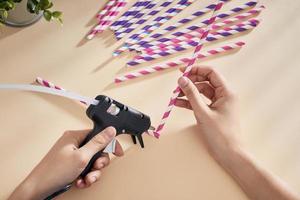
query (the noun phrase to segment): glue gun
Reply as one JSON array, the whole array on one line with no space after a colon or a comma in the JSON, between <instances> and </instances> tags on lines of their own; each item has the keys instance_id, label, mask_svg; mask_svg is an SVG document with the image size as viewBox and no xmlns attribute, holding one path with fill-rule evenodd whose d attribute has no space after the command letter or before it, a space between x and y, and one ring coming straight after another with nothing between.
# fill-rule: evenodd
<instances>
[{"instance_id":1,"label":"glue gun","mask_svg":"<svg viewBox=\"0 0 300 200\"><path fill-rule=\"evenodd\" d=\"M115 127L117 135L124 134L130 134L134 143L139 142L141 147L144 148L144 144L142 134L146 132L150 129L152 129L151 124L150 118L146 115L138 111L108 97L106 96L100 95L95 98L100 102L96 105L90 105L86 112L88 117L93 121L94 125L93 130L90 132L81 145L82 146L86 144L89 141L96 135L106 128L110 126ZM101 156L102 151L95 154L81 174L83 178L90 171L92 167L94 162Z\"/></svg>"},{"instance_id":2,"label":"glue gun","mask_svg":"<svg viewBox=\"0 0 300 200\"><path fill-rule=\"evenodd\" d=\"M110 126L115 127L117 135L123 134L127 134L131 135L132 139L135 144L139 142L141 147L144 148L142 134L152 129L151 124L150 117L138 111L108 97L106 96L100 95L95 98L100 102L96 105L90 105L86 112L87 116L93 121L94 125L93 129L91 131L80 146L84 145L88 142L96 135L106 128ZM93 156L86 167L82 172L80 176L85 177L91 170L95 161L102 155L103 149ZM50 200L63 193L70 189L72 185L72 182L60 190L54 193L44 200Z\"/></svg>"}]
</instances>

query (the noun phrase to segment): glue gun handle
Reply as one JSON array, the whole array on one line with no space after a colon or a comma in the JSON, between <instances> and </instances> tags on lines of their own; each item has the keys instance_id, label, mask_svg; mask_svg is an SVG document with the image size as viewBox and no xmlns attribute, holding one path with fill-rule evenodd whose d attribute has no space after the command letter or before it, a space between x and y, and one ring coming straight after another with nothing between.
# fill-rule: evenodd
<instances>
[{"instance_id":1,"label":"glue gun handle","mask_svg":"<svg viewBox=\"0 0 300 200\"><path fill-rule=\"evenodd\" d=\"M82 172L80 176L80 177L84 177L90 172L93 167L94 162L100 157L101 157L103 150L101 150L92 157L88 164ZM91 131L80 146L83 146L84 145L91 140L94 136L98 134L103 130L104 130L104 128L96 126L95 125L93 130L91 130Z\"/></svg>"}]
</instances>

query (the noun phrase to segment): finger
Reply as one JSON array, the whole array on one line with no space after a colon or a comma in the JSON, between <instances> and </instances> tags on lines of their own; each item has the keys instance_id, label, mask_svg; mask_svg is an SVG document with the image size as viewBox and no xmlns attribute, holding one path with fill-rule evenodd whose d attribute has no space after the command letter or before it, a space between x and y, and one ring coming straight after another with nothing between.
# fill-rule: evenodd
<instances>
[{"instance_id":1,"label":"finger","mask_svg":"<svg viewBox=\"0 0 300 200\"><path fill-rule=\"evenodd\" d=\"M77 179L75 183L76 187L82 189L87 187L87 186L83 179L82 178L78 178L80 179Z\"/></svg>"},{"instance_id":2,"label":"finger","mask_svg":"<svg viewBox=\"0 0 300 200\"><path fill-rule=\"evenodd\" d=\"M202 100L197 88L196 87L189 79L185 77L181 77L178 81L178 83L182 91L185 95L189 101L195 113L204 113L208 112L209 109L205 102Z\"/></svg>"},{"instance_id":3,"label":"finger","mask_svg":"<svg viewBox=\"0 0 300 200\"><path fill-rule=\"evenodd\" d=\"M200 82L202 83L194 83L199 92L212 101L213 101L213 99L215 95L215 91L214 89L209 83L205 82ZM185 95L182 91L179 96L180 97L186 96Z\"/></svg>"},{"instance_id":4,"label":"finger","mask_svg":"<svg viewBox=\"0 0 300 200\"><path fill-rule=\"evenodd\" d=\"M87 136L88 134L91 130L87 130L89 129L85 130L70 130L65 132L63 137L67 137L71 139L73 139L69 141L72 141L73 144L78 147Z\"/></svg>"},{"instance_id":5,"label":"finger","mask_svg":"<svg viewBox=\"0 0 300 200\"><path fill-rule=\"evenodd\" d=\"M94 169L99 170L100 170L107 166L108 164L109 166L110 158L109 160L109 155L107 154L103 154L102 156L95 161L94 166L93 164Z\"/></svg>"},{"instance_id":6,"label":"finger","mask_svg":"<svg viewBox=\"0 0 300 200\"><path fill-rule=\"evenodd\" d=\"M124 152L122 147L118 141L117 139L116 142L116 143L114 155L118 156L119 157L124 155Z\"/></svg>"},{"instance_id":7,"label":"finger","mask_svg":"<svg viewBox=\"0 0 300 200\"><path fill-rule=\"evenodd\" d=\"M99 170L95 170L90 172L84 177L84 181L87 186L88 187L92 185L94 183L99 180L101 175L101 171Z\"/></svg>"},{"instance_id":8,"label":"finger","mask_svg":"<svg viewBox=\"0 0 300 200\"><path fill-rule=\"evenodd\" d=\"M193 68L190 73L189 77L193 82L198 81L198 82L203 81L209 81L210 84L215 88L219 88L221 87L227 90L228 90L227 84L224 78L221 74L211 67L203 66L199 67L193 67ZM182 72L185 69L181 69Z\"/></svg>"},{"instance_id":9,"label":"finger","mask_svg":"<svg viewBox=\"0 0 300 200\"><path fill-rule=\"evenodd\" d=\"M87 143L79 149L83 154L89 156L90 159L94 154L95 154L106 147L116 135L116 131L115 128L111 127L108 127L101 132L95 136Z\"/></svg>"},{"instance_id":10,"label":"finger","mask_svg":"<svg viewBox=\"0 0 300 200\"><path fill-rule=\"evenodd\" d=\"M175 103L175 106L188 109L191 110L192 110L192 108L188 100L182 99L177 99Z\"/></svg>"}]
</instances>

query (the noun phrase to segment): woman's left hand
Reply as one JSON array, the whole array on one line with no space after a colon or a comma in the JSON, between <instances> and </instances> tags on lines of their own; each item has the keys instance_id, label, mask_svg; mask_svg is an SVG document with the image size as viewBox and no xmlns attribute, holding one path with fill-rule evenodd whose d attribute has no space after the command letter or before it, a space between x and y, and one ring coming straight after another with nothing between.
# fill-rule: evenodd
<instances>
[{"instance_id":1,"label":"woman's left hand","mask_svg":"<svg viewBox=\"0 0 300 200\"><path fill-rule=\"evenodd\" d=\"M99 180L102 172L102 169L108 165L110 160L108 154L104 154L95 161L92 171L87 174L84 178L77 178L85 168L92 157L99 151L106 147L116 135L116 130L112 127L108 127L83 146L79 148L79 146L88 134L90 130L74 131L66 131L60 139L55 144L47 154L24 181L19 185L10 197L9 200L36 199L43 199L75 180L75 185L79 188L85 188L90 186L94 183ZM122 148L118 142L116 142L115 156L122 156L123 152Z\"/></svg>"}]
</instances>

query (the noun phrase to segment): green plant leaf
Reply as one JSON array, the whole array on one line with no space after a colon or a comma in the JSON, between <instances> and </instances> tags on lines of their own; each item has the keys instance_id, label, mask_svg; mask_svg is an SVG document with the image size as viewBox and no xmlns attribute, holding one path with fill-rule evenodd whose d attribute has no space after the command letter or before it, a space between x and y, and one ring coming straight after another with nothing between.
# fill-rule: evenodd
<instances>
[{"instance_id":1,"label":"green plant leaf","mask_svg":"<svg viewBox=\"0 0 300 200\"><path fill-rule=\"evenodd\" d=\"M48 6L47 5L45 9L49 9L53 7L53 3L51 1L50 4Z\"/></svg>"},{"instance_id":2,"label":"green plant leaf","mask_svg":"<svg viewBox=\"0 0 300 200\"><path fill-rule=\"evenodd\" d=\"M30 13L34 13L35 11L36 4L32 1L34 0L28 0L27 3L27 9Z\"/></svg>"},{"instance_id":3,"label":"green plant leaf","mask_svg":"<svg viewBox=\"0 0 300 200\"><path fill-rule=\"evenodd\" d=\"M63 25L63 21L62 18L58 18L58 22L59 21L61 25Z\"/></svg>"},{"instance_id":4,"label":"green plant leaf","mask_svg":"<svg viewBox=\"0 0 300 200\"><path fill-rule=\"evenodd\" d=\"M4 20L5 19L8 17L8 11L7 11L4 9L0 9L0 18Z\"/></svg>"},{"instance_id":5,"label":"green plant leaf","mask_svg":"<svg viewBox=\"0 0 300 200\"><path fill-rule=\"evenodd\" d=\"M46 10L49 5L50 7L50 1L48 0L40 0L39 5L39 6L41 9L42 10Z\"/></svg>"},{"instance_id":6,"label":"green plant leaf","mask_svg":"<svg viewBox=\"0 0 300 200\"><path fill-rule=\"evenodd\" d=\"M34 12L35 14L39 14L41 10L40 6L39 5L38 3L35 7Z\"/></svg>"},{"instance_id":7,"label":"green plant leaf","mask_svg":"<svg viewBox=\"0 0 300 200\"><path fill-rule=\"evenodd\" d=\"M61 18L62 14L62 12L58 11L54 11L52 14L53 17L59 19L57 18Z\"/></svg>"},{"instance_id":8,"label":"green plant leaf","mask_svg":"<svg viewBox=\"0 0 300 200\"><path fill-rule=\"evenodd\" d=\"M44 18L48 21L50 21L52 17L52 13L49 11L47 10L46 9L43 13Z\"/></svg>"},{"instance_id":9,"label":"green plant leaf","mask_svg":"<svg viewBox=\"0 0 300 200\"><path fill-rule=\"evenodd\" d=\"M14 7L14 3L13 2L5 1L0 3L0 8L3 8L8 11L13 9Z\"/></svg>"},{"instance_id":10,"label":"green plant leaf","mask_svg":"<svg viewBox=\"0 0 300 200\"><path fill-rule=\"evenodd\" d=\"M4 10L2 14L2 15L5 20L8 16L8 11Z\"/></svg>"}]
</instances>

